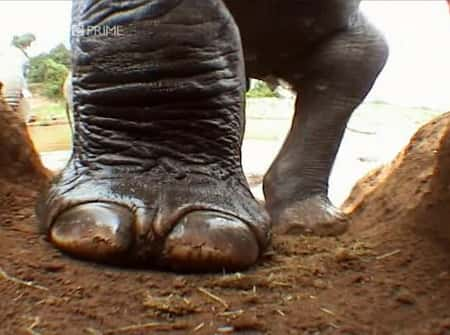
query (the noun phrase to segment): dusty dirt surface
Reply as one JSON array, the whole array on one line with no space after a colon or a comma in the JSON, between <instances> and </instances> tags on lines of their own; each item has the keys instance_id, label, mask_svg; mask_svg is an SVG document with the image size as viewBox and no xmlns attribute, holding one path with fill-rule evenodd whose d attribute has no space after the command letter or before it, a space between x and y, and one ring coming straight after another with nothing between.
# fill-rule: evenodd
<instances>
[{"instance_id":1,"label":"dusty dirt surface","mask_svg":"<svg viewBox=\"0 0 450 335\"><path fill-rule=\"evenodd\" d=\"M341 238L285 237L275 236L272 249L265 254L260 263L245 273L194 275L173 274L149 270L119 269L74 260L55 250L38 231L34 210L36 192L31 185L15 185L0 179L0 334L64 335L153 334L294 334L317 335L325 334L368 335L394 334L405 335L449 335L450 329L450 115L445 115L421 129L393 163L373 173L357 185L345 207L352 215L352 230Z\"/></svg>"}]
</instances>

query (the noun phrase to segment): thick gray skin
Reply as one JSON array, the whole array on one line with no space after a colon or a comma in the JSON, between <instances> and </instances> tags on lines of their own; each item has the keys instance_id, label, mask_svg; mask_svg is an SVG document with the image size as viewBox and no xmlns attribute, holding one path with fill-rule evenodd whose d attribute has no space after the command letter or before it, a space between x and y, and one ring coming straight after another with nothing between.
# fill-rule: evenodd
<instances>
[{"instance_id":1,"label":"thick gray skin","mask_svg":"<svg viewBox=\"0 0 450 335\"><path fill-rule=\"evenodd\" d=\"M359 11L359 0L290 0L280 1L260 0L256 6L254 1L244 0L225 0L241 29L248 77L281 79L289 83L298 94L292 126L283 146L264 178L264 189L266 205L276 229L280 232L309 232L319 235L336 235L346 231L348 222L342 212L332 205L327 195L329 176L348 120L354 110L365 98L386 61L388 54L387 44L379 31L371 25Z\"/></svg>"},{"instance_id":2,"label":"thick gray skin","mask_svg":"<svg viewBox=\"0 0 450 335\"><path fill-rule=\"evenodd\" d=\"M241 269L253 265L270 240L270 217L252 196L242 171L240 150L244 128L244 108L245 71L238 28L222 0L185 0L83 1L74 1L73 25L120 25L123 36L85 36L73 38L74 62L73 78L75 127L74 153L67 167L43 196L38 212L52 243L75 256L106 262L128 263L133 262L185 270ZM270 1L230 0L225 2L241 29L248 77L264 78L269 76L286 80L300 93L292 128L283 147L263 181L267 208L273 222L281 232L297 231L328 235L343 233L347 225L344 216L330 204L327 196L328 178L348 118L368 92L386 59L387 49L383 38L358 12L359 1L339 0Z\"/></svg>"}]
</instances>

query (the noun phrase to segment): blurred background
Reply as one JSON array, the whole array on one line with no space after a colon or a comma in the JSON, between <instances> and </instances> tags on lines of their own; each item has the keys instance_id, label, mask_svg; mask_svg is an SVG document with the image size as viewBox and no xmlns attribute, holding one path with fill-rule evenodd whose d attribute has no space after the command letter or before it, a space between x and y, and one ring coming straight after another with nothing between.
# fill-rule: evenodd
<instances>
[{"instance_id":1,"label":"blurred background","mask_svg":"<svg viewBox=\"0 0 450 335\"><path fill-rule=\"evenodd\" d=\"M368 0L362 2L361 9L385 34L390 46L390 57L387 65L367 99L356 111L350 121L334 167L330 183L330 198L338 205L343 202L356 181L372 169L392 160L419 127L438 115L450 111L450 18L448 5L445 0ZM23 116L29 127L29 131L45 164L54 171L62 168L70 155L71 133L66 112L66 104L63 93L63 85L70 68L70 1L32 1L1 0L0 5L0 80L10 82L10 92L3 92L11 104L20 103L14 99L14 91L20 90L23 97ZM281 87L274 89L262 82L252 81L247 101L247 128L243 150L244 169L252 182L254 193L258 198L262 198L260 181L283 142L290 125L295 97L290 91Z\"/></svg>"}]
</instances>

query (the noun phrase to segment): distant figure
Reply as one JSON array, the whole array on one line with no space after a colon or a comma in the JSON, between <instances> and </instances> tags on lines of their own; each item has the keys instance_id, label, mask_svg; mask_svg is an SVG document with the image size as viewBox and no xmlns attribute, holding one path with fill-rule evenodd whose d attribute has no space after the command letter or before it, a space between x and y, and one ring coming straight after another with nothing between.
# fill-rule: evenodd
<instances>
[{"instance_id":1,"label":"distant figure","mask_svg":"<svg viewBox=\"0 0 450 335\"><path fill-rule=\"evenodd\" d=\"M29 106L26 98L30 98L31 94L28 89L25 77L26 69L29 59L26 49L35 41L35 36L32 34L26 34L19 36L14 36L10 47L5 50L0 51L0 72L1 80L4 84L3 92L5 101L6 101L13 111L19 113L25 121L29 111Z\"/></svg>"}]
</instances>

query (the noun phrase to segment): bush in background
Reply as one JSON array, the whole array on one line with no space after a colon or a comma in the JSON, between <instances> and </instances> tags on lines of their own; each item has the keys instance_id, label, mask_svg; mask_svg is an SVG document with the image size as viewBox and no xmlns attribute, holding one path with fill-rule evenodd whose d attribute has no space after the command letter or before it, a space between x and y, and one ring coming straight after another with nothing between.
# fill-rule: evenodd
<instances>
[{"instance_id":1,"label":"bush in background","mask_svg":"<svg viewBox=\"0 0 450 335\"><path fill-rule=\"evenodd\" d=\"M42 94L48 98L58 100L63 98L63 94L62 89L64 81L69 71L71 59L70 52L62 43L54 48L48 53L44 53L30 59L30 63L27 76L29 82L33 84L37 83L42 84Z\"/></svg>"},{"instance_id":2,"label":"bush in background","mask_svg":"<svg viewBox=\"0 0 450 335\"><path fill-rule=\"evenodd\" d=\"M271 89L268 85L267 83L258 80L254 86L247 92L247 97L252 98L276 97L279 97L279 95L276 91Z\"/></svg>"}]
</instances>

